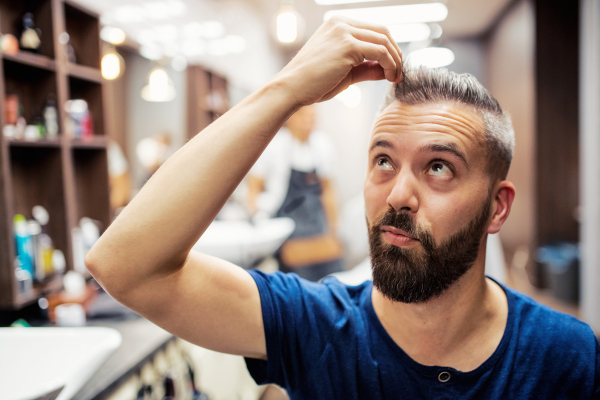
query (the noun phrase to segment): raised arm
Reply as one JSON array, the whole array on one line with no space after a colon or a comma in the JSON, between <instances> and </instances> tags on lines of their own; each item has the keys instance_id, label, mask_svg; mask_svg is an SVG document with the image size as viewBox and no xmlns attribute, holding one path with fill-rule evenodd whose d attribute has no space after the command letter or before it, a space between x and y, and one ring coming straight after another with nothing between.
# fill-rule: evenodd
<instances>
[{"instance_id":1,"label":"raised arm","mask_svg":"<svg viewBox=\"0 0 600 400\"><path fill-rule=\"evenodd\" d=\"M301 106L329 99L353 83L384 78L397 82L401 79L401 53L385 28L342 19L332 19L323 25L285 68L263 87L249 96L192 139L169 159L152 177L102 236L86 257L86 265L98 282L117 300L176 335L197 344L214 350L258 358L266 358L266 351L259 294L255 283L247 272L225 261L191 251L193 246L215 217L223 205L286 119Z\"/></svg>"}]
</instances>

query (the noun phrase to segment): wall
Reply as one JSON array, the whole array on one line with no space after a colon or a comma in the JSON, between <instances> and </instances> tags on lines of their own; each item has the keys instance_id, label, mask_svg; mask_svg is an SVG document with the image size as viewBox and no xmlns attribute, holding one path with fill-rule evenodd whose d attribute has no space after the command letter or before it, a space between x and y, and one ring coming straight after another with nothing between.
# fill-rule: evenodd
<instances>
[{"instance_id":1,"label":"wall","mask_svg":"<svg viewBox=\"0 0 600 400\"><path fill-rule=\"evenodd\" d=\"M127 156L129 160L134 190L139 189L145 180L145 174L138 162L135 152L136 145L141 139L162 133L167 133L171 134L172 145L175 150L184 144L185 132L185 73L175 71L167 66L166 70L172 80L177 94L174 99L168 102L155 103L143 100L140 95L141 90L147 83L149 73L157 64L146 59L135 53L125 53L125 61L127 72L127 103L128 109L127 132Z\"/></svg>"},{"instance_id":2,"label":"wall","mask_svg":"<svg viewBox=\"0 0 600 400\"><path fill-rule=\"evenodd\" d=\"M516 135L516 147L508 179L515 184L516 194L511 213L500 233L509 264L516 249L520 246L530 247L534 244L535 226L535 116L534 58L535 50L535 34L534 11L532 4L524 0L515 5L505 16L489 36L487 66L486 75L489 89L499 101L502 107L511 114Z\"/></svg>"}]
</instances>

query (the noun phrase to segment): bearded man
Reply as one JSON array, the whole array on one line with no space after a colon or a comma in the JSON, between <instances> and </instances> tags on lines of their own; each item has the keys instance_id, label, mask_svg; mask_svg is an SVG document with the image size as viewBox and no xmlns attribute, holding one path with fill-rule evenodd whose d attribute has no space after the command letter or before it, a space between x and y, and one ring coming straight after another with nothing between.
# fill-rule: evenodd
<instances>
[{"instance_id":1,"label":"bearded man","mask_svg":"<svg viewBox=\"0 0 600 400\"><path fill-rule=\"evenodd\" d=\"M292 399L412 399L425 398L504 399L599 398L599 344L588 325L546 307L484 276L486 235L498 232L509 214L516 190L506 179L514 146L512 126L496 100L471 76L454 74L444 70L403 70L401 52L385 27L334 17L324 24L279 74L191 140L156 172L90 251L85 261L90 271L114 298L181 338L213 350L245 356L249 370L258 383L275 383L285 388ZM293 274L249 272L218 259L190 251L193 246L286 119L302 106L329 99L357 81L388 79L393 85L372 131L364 190L374 280L351 288L330 277L319 283L307 282Z\"/></svg>"}]
</instances>

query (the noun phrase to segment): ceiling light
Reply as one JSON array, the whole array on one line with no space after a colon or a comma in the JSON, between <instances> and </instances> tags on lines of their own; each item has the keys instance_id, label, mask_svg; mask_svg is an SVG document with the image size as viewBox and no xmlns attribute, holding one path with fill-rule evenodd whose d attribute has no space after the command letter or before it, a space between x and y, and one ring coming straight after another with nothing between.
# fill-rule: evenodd
<instances>
[{"instance_id":1,"label":"ceiling light","mask_svg":"<svg viewBox=\"0 0 600 400\"><path fill-rule=\"evenodd\" d=\"M449 48L433 47L429 47L423 49L414 51L409 53L407 61L412 67L414 67L422 65L431 68L436 68L446 66L452 64L456 58L454 54Z\"/></svg>"},{"instance_id":2,"label":"ceiling light","mask_svg":"<svg viewBox=\"0 0 600 400\"><path fill-rule=\"evenodd\" d=\"M433 39L437 39L440 38L443 32L442 28L439 24L435 23L434 23L430 25L431 31L431 36L429 36Z\"/></svg>"},{"instance_id":3,"label":"ceiling light","mask_svg":"<svg viewBox=\"0 0 600 400\"><path fill-rule=\"evenodd\" d=\"M163 43L172 43L176 41L178 37L178 30L176 26L172 24L164 25L155 27L154 29L156 40L157 40Z\"/></svg>"},{"instance_id":4,"label":"ceiling light","mask_svg":"<svg viewBox=\"0 0 600 400\"><path fill-rule=\"evenodd\" d=\"M446 19L448 12L447 7L441 3L427 3L421 4L389 6L351 9L333 10L326 12L324 16L325 21L335 15L338 15L366 22L388 25L407 23L430 22L442 21Z\"/></svg>"},{"instance_id":5,"label":"ceiling light","mask_svg":"<svg viewBox=\"0 0 600 400\"><path fill-rule=\"evenodd\" d=\"M280 10L276 18L276 32L277 38L280 43L290 44L298 41L302 38L300 33L303 27L303 22L300 15L296 11L292 5L283 5Z\"/></svg>"},{"instance_id":6,"label":"ceiling light","mask_svg":"<svg viewBox=\"0 0 600 400\"><path fill-rule=\"evenodd\" d=\"M225 27L221 22L217 21L207 21L202 24L202 31L201 33L202 37L209 39L219 38L225 34Z\"/></svg>"},{"instance_id":7,"label":"ceiling light","mask_svg":"<svg viewBox=\"0 0 600 400\"><path fill-rule=\"evenodd\" d=\"M164 2L160 1L155 1L153 2L145 3L143 6L143 13L146 18L156 20L160 20L165 19L169 17L170 11L168 4Z\"/></svg>"},{"instance_id":8,"label":"ceiling light","mask_svg":"<svg viewBox=\"0 0 600 400\"><path fill-rule=\"evenodd\" d=\"M171 65L174 70L179 72L184 71L187 67L187 61L184 56L179 55L174 57L171 61Z\"/></svg>"},{"instance_id":9,"label":"ceiling light","mask_svg":"<svg viewBox=\"0 0 600 400\"><path fill-rule=\"evenodd\" d=\"M316 5L336 5L343 4L360 3L367 2L384 1L382 0L315 0Z\"/></svg>"},{"instance_id":10,"label":"ceiling light","mask_svg":"<svg viewBox=\"0 0 600 400\"><path fill-rule=\"evenodd\" d=\"M123 30L112 26L105 26L100 30L100 35L103 40L114 45L118 45L122 44L125 40L126 36Z\"/></svg>"},{"instance_id":11,"label":"ceiling light","mask_svg":"<svg viewBox=\"0 0 600 400\"><path fill-rule=\"evenodd\" d=\"M353 108L359 105L361 101L361 91L359 87L355 85L352 85L334 97L340 101L349 108Z\"/></svg>"},{"instance_id":12,"label":"ceiling light","mask_svg":"<svg viewBox=\"0 0 600 400\"><path fill-rule=\"evenodd\" d=\"M114 47L105 51L103 56L101 60L101 73L103 78L107 80L114 80L118 78L124 74L125 65L123 57L114 50Z\"/></svg>"},{"instance_id":13,"label":"ceiling light","mask_svg":"<svg viewBox=\"0 0 600 400\"><path fill-rule=\"evenodd\" d=\"M419 23L415 24L404 24L394 25L388 26L390 32L394 40L398 43L418 41L424 40L429 38L431 32L430 28L427 24L423 23Z\"/></svg>"},{"instance_id":14,"label":"ceiling light","mask_svg":"<svg viewBox=\"0 0 600 400\"><path fill-rule=\"evenodd\" d=\"M148 29L143 29L138 32L135 37L135 40L142 45L150 45L154 44L157 40L156 34L155 31Z\"/></svg>"},{"instance_id":15,"label":"ceiling light","mask_svg":"<svg viewBox=\"0 0 600 400\"><path fill-rule=\"evenodd\" d=\"M189 39L195 39L201 37L203 32L203 25L199 22L192 22L183 26L182 30L185 37Z\"/></svg>"},{"instance_id":16,"label":"ceiling light","mask_svg":"<svg viewBox=\"0 0 600 400\"><path fill-rule=\"evenodd\" d=\"M169 10L169 13L173 16L183 16L187 10L187 6L183 1L179 0L171 0L166 2Z\"/></svg>"},{"instance_id":17,"label":"ceiling light","mask_svg":"<svg viewBox=\"0 0 600 400\"><path fill-rule=\"evenodd\" d=\"M147 85L142 88L141 93L142 99L152 102L164 102L171 101L176 95L173 84L166 71L162 67L157 67L150 72Z\"/></svg>"},{"instance_id":18,"label":"ceiling light","mask_svg":"<svg viewBox=\"0 0 600 400\"><path fill-rule=\"evenodd\" d=\"M159 47L151 45L142 45L139 50L139 52L141 56L150 60L159 60L163 57L163 53L161 49Z\"/></svg>"},{"instance_id":19,"label":"ceiling light","mask_svg":"<svg viewBox=\"0 0 600 400\"><path fill-rule=\"evenodd\" d=\"M124 5L119 7L115 9L114 19L122 23L126 23L139 22L143 20L142 12L142 8L137 5Z\"/></svg>"},{"instance_id":20,"label":"ceiling light","mask_svg":"<svg viewBox=\"0 0 600 400\"><path fill-rule=\"evenodd\" d=\"M186 56L190 57L203 55L205 52L205 42L199 38L194 40L187 40L183 42L181 47L182 53Z\"/></svg>"}]
</instances>

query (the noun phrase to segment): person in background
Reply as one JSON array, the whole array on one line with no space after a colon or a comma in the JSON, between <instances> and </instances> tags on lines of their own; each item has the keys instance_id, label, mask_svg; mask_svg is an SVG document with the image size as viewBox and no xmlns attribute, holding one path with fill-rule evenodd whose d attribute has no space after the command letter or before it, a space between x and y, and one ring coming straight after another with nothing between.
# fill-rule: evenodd
<instances>
[{"instance_id":1,"label":"person in background","mask_svg":"<svg viewBox=\"0 0 600 400\"><path fill-rule=\"evenodd\" d=\"M117 142L111 139L109 142L107 151L109 175L110 199L111 209L115 210L115 214L118 214L118 211L127 205L131 197L131 180L128 161L125 157L121 148Z\"/></svg>"},{"instance_id":2,"label":"person in background","mask_svg":"<svg viewBox=\"0 0 600 400\"><path fill-rule=\"evenodd\" d=\"M280 270L284 272L294 272L305 279L317 281L327 275L343 270L342 246L335 233L337 212L336 198L331 181L332 167L334 163L334 147L330 138L323 132L314 130L315 120L315 107L311 105L300 109L289 118L285 126L278 133L249 173L248 192L248 207L251 214L266 217L288 217L294 220L296 228L277 254Z\"/></svg>"},{"instance_id":3,"label":"person in background","mask_svg":"<svg viewBox=\"0 0 600 400\"><path fill-rule=\"evenodd\" d=\"M150 137L147 137L139 141L136 146L136 153L138 160L143 168L145 175L143 182L144 184L174 152L171 145L171 136L167 131Z\"/></svg>"}]
</instances>

